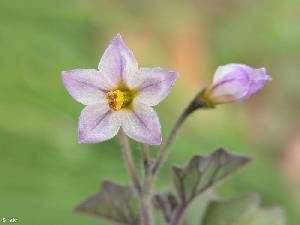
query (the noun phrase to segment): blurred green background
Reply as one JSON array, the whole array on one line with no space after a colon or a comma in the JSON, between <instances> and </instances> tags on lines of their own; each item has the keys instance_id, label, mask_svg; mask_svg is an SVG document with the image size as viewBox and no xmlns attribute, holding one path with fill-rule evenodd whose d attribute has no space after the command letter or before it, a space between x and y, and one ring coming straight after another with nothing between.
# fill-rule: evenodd
<instances>
[{"instance_id":1,"label":"blurred green background","mask_svg":"<svg viewBox=\"0 0 300 225\"><path fill-rule=\"evenodd\" d=\"M77 144L77 120L83 106L73 100L62 86L60 71L78 68L95 68L101 55L112 37L119 32L138 59L140 64L146 67L160 66L179 71L181 75L169 97L157 107L163 127L164 136L184 106L192 97L198 89L209 84L217 66L233 62L244 63L257 67L265 66L273 79L262 92L246 102L221 106L215 110L195 113L186 123L167 163L163 168L157 187L162 188L170 181L170 164L186 162L193 154L200 153L206 154L219 146L224 146L237 153L250 155L256 158L255 162L219 186L218 191L222 196L232 196L247 192L259 192L264 206L281 205L286 212L289 225L298 225L300 220L300 84L299 76L300 66L300 0L205 0L199 1L159 0L145 1L125 0L121 1L111 0L43 0L0 0L0 6L0 180L0 219L15 217L23 225L84 224L108 224L85 216L76 214L71 210L79 201L98 190L101 180L110 178L124 183L128 182L128 177L123 165L117 139L95 145ZM136 147L134 153L138 159L139 153Z\"/></svg>"}]
</instances>

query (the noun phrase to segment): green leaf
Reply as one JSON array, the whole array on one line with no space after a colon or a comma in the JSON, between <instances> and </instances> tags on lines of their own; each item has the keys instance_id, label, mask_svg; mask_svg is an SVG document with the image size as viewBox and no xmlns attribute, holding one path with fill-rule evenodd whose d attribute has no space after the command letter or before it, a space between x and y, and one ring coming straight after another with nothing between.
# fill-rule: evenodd
<instances>
[{"instance_id":1,"label":"green leaf","mask_svg":"<svg viewBox=\"0 0 300 225\"><path fill-rule=\"evenodd\" d=\"M195 197L205 191L209 188L214 185L225 177L231 174L246 164L251 160L249 157L234 155L221 148L207 156L203 156L197 155L193 157L185 167L173 166L173 178L176 190L181 202L186 203L190 202Z\"/></svg>"},{"instance_id":2,"label":"green leaf","mask_svg":"<svg viewBox=\"0 0 300 225\"><path fill-rule=\"evenodd\" d=\"M108 181L103 181L101 191L97 193L88 198L78 205L74 210L78 212L83 213L101 218L108 220L117 224L130 225L139 225L139 206L138 199L132 187L116 184L112 182Z\"/></svg>"},{"instance_id":3,"label":"green leaf","mask_svg":"<svg viewBox=\"0 0 300 225\"><path fill-rule=\"evenodd\" d=\"M208 208L205 216L203 220L202 225L285 225L285 219L283 211L279 208L260 208L260 202L259 197L255 194L249 194L238 198L222 201L215 201L211 202Z\"/></svg>"},{"instance_id":4,"label":"green leaf","mask_svg":"<svg viewBox=\"0 0 300 225\"><path fill-rule=\"evenodd\" d=\"M202 194L201 193L201 197L195 199L192 203L188 205L186 213L184 217L184 221L186 221L186 224L191 225L199 225L199 221L202 221L204 217L208 206L211 201L216 199L216 195L214 191L215 190L209 190Z\"/></svg>"},{"instance_id":5,"label":"green leaf","mask_svg":"<svg viewBox=\"0 0 300 225\"><path fill-rule=\"evenodd\" d=\"M178 205L178 200L176 196L176 195L171 192L166 192L162 193L159 193L154 195L153 197L153 201L155 208L159 209L165 222L168 223L170 222L173 214Z\"/></svg>"}]
</instances>

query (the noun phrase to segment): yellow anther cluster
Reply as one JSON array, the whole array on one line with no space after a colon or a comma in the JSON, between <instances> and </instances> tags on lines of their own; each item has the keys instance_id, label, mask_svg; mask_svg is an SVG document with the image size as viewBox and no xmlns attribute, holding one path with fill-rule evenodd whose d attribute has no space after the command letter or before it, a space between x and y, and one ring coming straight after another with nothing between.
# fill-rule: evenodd
<instances>
[{"instance_id":1,"label":"yellow anther cluster","mask_svg":"<svg viewBox=\"0 0 300 225\"><path fill-rule=\"evenodd\" d=\"M124 96L124 92L120 90L113 90L115 91L110 91L106 93L107 99L108 99L108 103L110 108L116 111L120 110L124 104L125 101Z\"/></svg>"}]
</instances>

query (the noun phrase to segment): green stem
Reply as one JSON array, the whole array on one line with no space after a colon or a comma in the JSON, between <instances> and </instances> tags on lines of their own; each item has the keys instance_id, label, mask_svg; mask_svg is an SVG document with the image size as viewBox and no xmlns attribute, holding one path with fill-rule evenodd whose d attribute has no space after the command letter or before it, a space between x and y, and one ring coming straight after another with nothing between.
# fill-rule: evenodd
<instances>
[{"instance_id":1,"label":"green stem","mask_svg":"<svg viewBox=\"0 0 300 225\"><path fill-rule=\"evenodd\" d=\"M120 129L119 133L119 137L124 160L130 177L132 181L134 187L138 195L140 206L140 215L141 225L151 225L153 224L152 220L151 207L151 199L148 189L144 187L145 185L142 186L139 179L134 161L132 156L132 152L127 137L122 129Z\"/></svg>"},{"instance_id":2,"label":"green stem","mask_svg":"<svg viewBox=\"0 0 300 225\"><path fill-rule=\"evenodd\" d=\"M119 132L119 137L122 151L123 157L130 177L132 181L134 187L138 194L140 194L142 189L135 165L132 154L131 149L129 145L128 139L123 130L121 128Z\"/></svg>"},{"instance_id":3,"label":"green stem","mask_svg":"<svg viewBox=\"0 0 300 225\"><path fill-rule=\"evenodd\" d=\"M171 148L170 148L179 130L185 120L186 120L188 113L189 115L188 110L187 108L180 116L177 120L170 133L167 139L166 143L162 149L157 159L156 160L154 165L152 169L152 173L154 174L158 173L156 172L158 171L170 152Z\"/></svg>"},{"instance_id":4,"label":"green stem","mask_svg":"<svg viewBox=\"0 0 300 225\"><path fill-rule=\"evenodd\" d=\"M141 144L141 151L142 165L144 173L144 181L142 186L141 201L141 210L143 215L144 215L142 219L141 224L146 225L152 225L153 223L152 215L151 194L151 188L152 186L149 179L151 174L150 173L151 160L149 156L148 149L149 151L149 146L145 144Z\"/></svg>"},{"instance_id":5,"label":"green stem","mask_svg":"<svg viewBox=\"0 0 300 225\"><path fill-rule=\"evenodd\" d=\"M142 163L142 167L144 172L144 175L146 178L149 172L151 160L149 156L148 150L149 152L149 146L145 144L140 144L141 154Z\"/></svg>"},{"instance_id":6,"label":"green stem","mask_svg":"<svg viewBox=\"0 0 300 225\"><path fill-rule=\"evenodd\" d=\"M183 205L180 205L174 214L174 216L171 222L170 221L170 225L178 225L182 224L184 216L185 216L185 211L186 213L187 205L185 204L181 204Z\"/></svg>"},{"instance_id":7,"label":"green stem","mask_svg":"<svg viewBox=\"0 0 300 225\"><path fill-rule=\"evenodd\" d=\"M141 225L151 225L153 224L152 213L151 199L151 195L148 193L144 191L144 188L140 197L140 201L141 217Z\"/></svg>"},{"instance_id":8,"label":"green stem","mask_svg":"<svg viewBox=\"0 0 300 225\"><path fill-rule=\"evenodd\" d=\"M185 121L188 117L190 115L195 111L198 109L203 108L213 108L213 106L209 104L206 100L202 98L204 91L205 93L205 88L194 97L194 98L188 105L181 114L173 127L170 132L166 142L154 164L152 171L153 176L155 177L159 170L161 166L164 162L168 156L171 150L171 147L175 139L178 132Z\"/></svg>"}]
</instances>

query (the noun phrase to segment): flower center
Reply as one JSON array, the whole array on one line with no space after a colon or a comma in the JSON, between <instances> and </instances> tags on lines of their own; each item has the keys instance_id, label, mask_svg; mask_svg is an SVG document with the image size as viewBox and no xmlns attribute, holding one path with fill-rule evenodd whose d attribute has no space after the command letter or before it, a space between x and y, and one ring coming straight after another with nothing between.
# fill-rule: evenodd
<instances>
[{"instance_id":1,"label":"flower center","mask_svg":"<svg viewBox=\"0 0 300 225\"><path fill-rule=\"evenodd\" d=\"M113 110L116 111L122 110L121 109L129 106L132 101L133 97L132 93L130 91L124 90L120 90L119 89L112 91L108 91L106 94L106 99L107 97L109 107Z\"/></svg>"}]
</instances>

